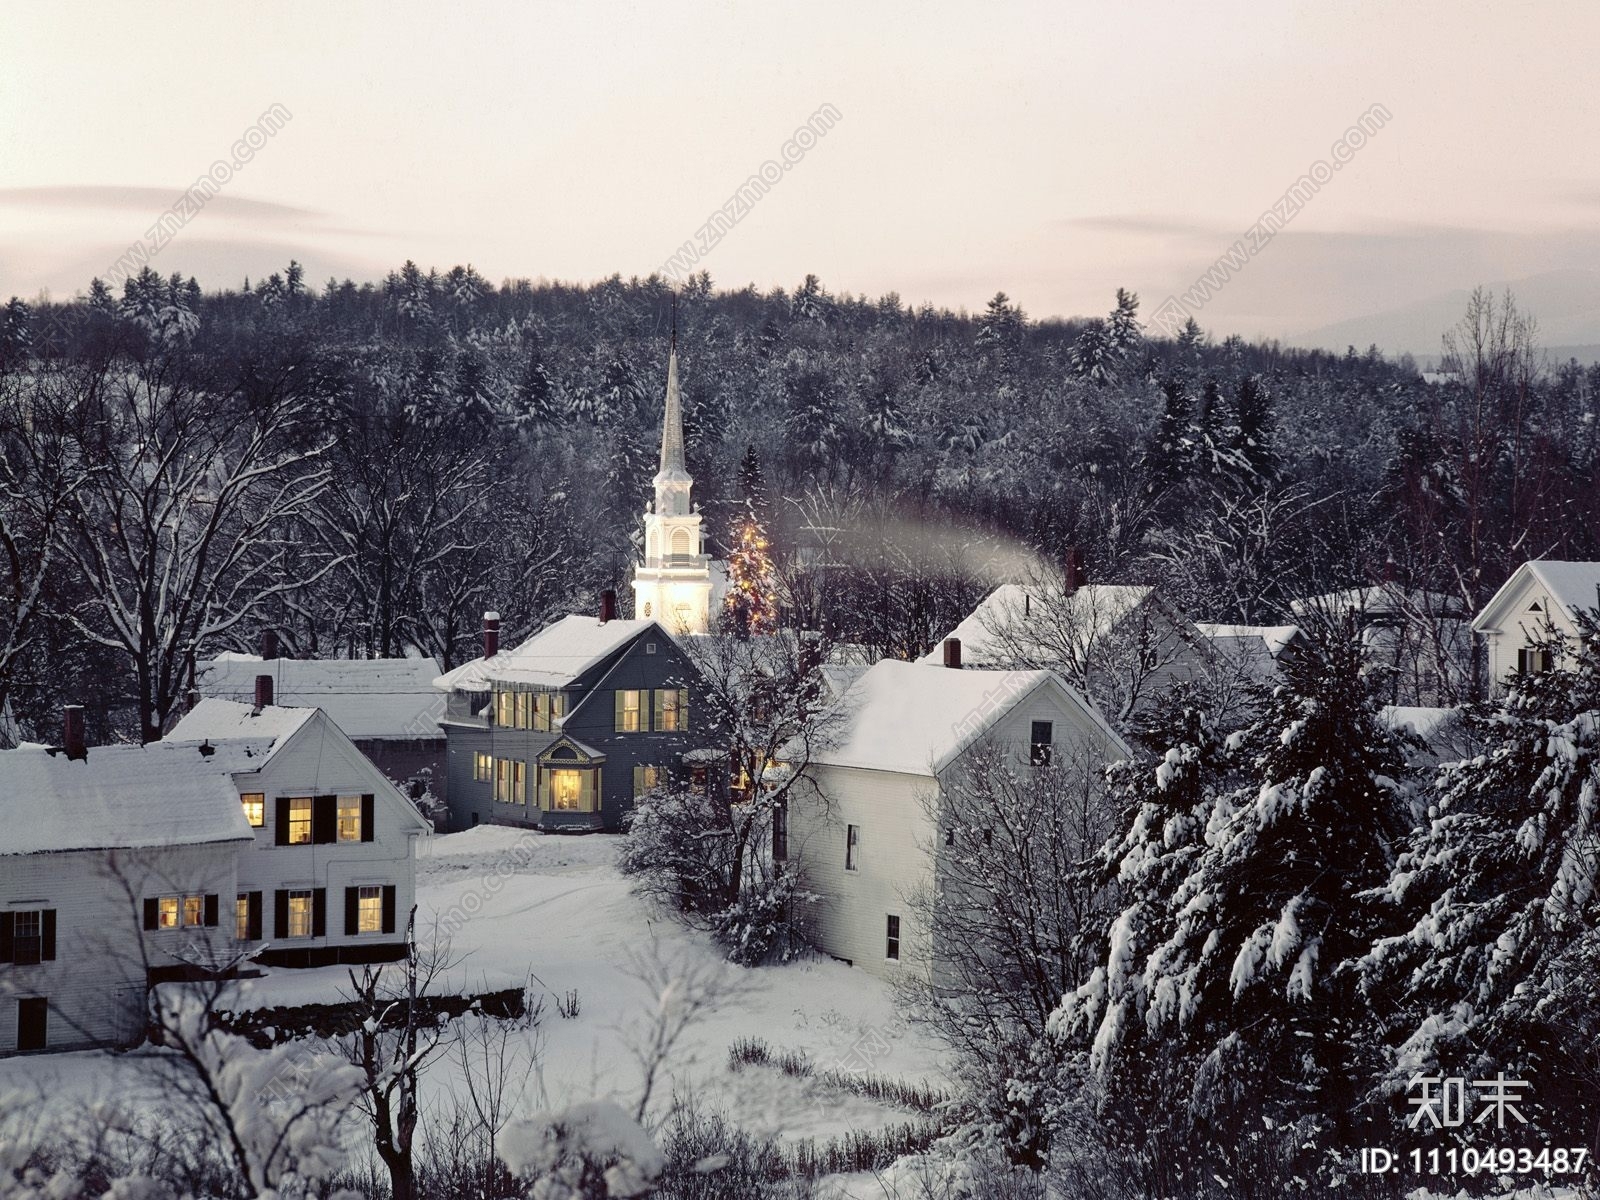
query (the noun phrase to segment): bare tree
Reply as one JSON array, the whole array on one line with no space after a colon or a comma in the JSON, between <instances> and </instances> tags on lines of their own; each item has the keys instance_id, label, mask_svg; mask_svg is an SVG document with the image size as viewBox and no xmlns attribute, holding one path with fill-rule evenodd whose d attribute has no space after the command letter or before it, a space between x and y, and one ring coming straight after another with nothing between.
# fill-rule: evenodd
<instances>
[{"instance_id":1,"label":"bare tree","mask_svg":"<svg viewBox=\"0 0 1600 1200\"><path fill-rule=\"evenodd\" d=\"M225 391L212 388L182 351L163 351L126 368L81 397L68 430L76 454L93 471L67 501L67 552L86 590L60 613L85 637L127 655L135 678L142 741L157 740L187 686L185 667L207 642L248 621L271 597L306 583L303 566L279 539L288 521L306 510L327 484L326 443L312 433L313 404L298 363L249 371Z\"/></svg>"}]
</instances>

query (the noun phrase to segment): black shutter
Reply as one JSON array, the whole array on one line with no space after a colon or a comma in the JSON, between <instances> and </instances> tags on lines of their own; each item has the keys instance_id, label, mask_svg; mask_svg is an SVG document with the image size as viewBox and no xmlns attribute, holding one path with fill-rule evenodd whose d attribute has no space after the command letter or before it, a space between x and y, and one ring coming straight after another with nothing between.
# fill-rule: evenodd
<instances>
[{"instance_id":1,"label":"black shutter","mask_svg":"<svg viewBox=\"0 0 1600 1200\"><path fill-rule=\"evenodd\" d=\"M148 898L144 900L143 919L143 928L147 931L157 930L159 926L159 902L157 898Z\"/></svg>"},{"instance_id":2,"label":"black shutter","mask_svg":"<svg viewBox=\"0 0 1600 1200\"><path fill-rule=\"evenodd\" d=\"M331 844L337 841L337 798L333 796L316 796L313 803L313 842L317 844Z\"/></svg>"},{"instance_id":3,"label":"black shutter","mask_svg":"<svg viewBox=\"0 0 1600 1200\"><path fill-rule=\"evenodd\" d=\"M326 936L326 888L318 888L313 890L312 897L312 936L320 938Z\"/></svg>"},{"instance_id":4,"label":"black shutter","mask_svg":"<svg viewBox=\"0 0 1600 1200\"><path fill-rule=\"evenodd\" d=\"M345 932L346 936L355 935L359 932L359 899L360 889L356 887L345 887Z\"/></svg>"},{"instance_id":5,"label":"black shutter","mask_svg":"<svg viewBox=\"0 0 1600 1200\"><path fill-rule=\"evenodd\" d=\"M0 963L8 963L13 960L14 914L9 912L0 913Z\"/></svg>"},{"instance_id":6,"label":"black shutter","mask_svg":"<svg viewBox=\"0 0 1600 1200\"><path fill-rule=\"evenodd\" d=\"M261 891L252 891L247 894L247 926L246 933L248 941L257 941L262 939L262 905L263 895Z\"/></svg>"},{"instance_id":7,"label":"black shutter","mask_svg":"<svg viewBox=\"0 0 1600 1200\"><path fill-rule=\"evenodd\" d=\"M217 927L219 922L219 898L217 894L205 894L204 901L203 924L208 927Z\"/></svg>"},{"instance_id":8,"label":"black shutter","mask_svg":"<svg viewBox=\"0 0 1600 1200\"><path fill-rule=\"evenodd\" d=\"M361 799L361 842L371 842L375 840L375 796L371 794L364 794Z\"/></svg>"},{"instance_id":9,"label":"black shutter","mask_svg":"<svg viewBox=\"0 0 1600 1200\"><path fill-rule=\"evenodd\" d=\"M290 820L291 800L287 797L278 797L275 802L275 845L284 846L290 844Z\"/></svg>"},{"instance_id":10,"label":"black shutter","mask_svg":"<svg viewBox=\"0 0 1600 1200\"><path fill-rule=\"evenodd\" d=\"M54 961L56 957L56 909L44 909L40 915L41 939L40 961Z\"/></svg>"},{"instance_id":11,"label":"black shutter","mask_svg":"<svg viewBox=\"0 0 1600 1200\"><path fill-rule=\"evenodd\" d=\"M384 885L382 892L382 931L386 934L391 934L395 932L396 922L396 887L392 885Z\"/></svg>"},{"instance_id":12,"label":"black shutter","mask_svg":"<svg viewBox=\"0 0 1600 1200\"><path fill-rule=\"evenodd\" d=\"M289 896L287 890L275 890L274 933L274 938L283 939L288 936L289 920Z\"/></svg>"}]
</instances>

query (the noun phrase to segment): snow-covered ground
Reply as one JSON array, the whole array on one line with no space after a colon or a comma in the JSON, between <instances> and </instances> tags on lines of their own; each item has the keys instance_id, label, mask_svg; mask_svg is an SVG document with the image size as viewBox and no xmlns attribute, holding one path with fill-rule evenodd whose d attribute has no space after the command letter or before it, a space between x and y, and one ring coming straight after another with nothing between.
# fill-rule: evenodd
<instances>
[{"instance_id":1,"label":"snow-covered ground","mask_svg":"<svg viewBox=\"0 0 1600 1200\"><path fill-rule=\"evenodd\" d=\"M610 1097L631 1108L639 1092L640 1069L628 1047L646 1027L656 1000L652 989L635 974L641 961L717 976L726 993L684 1036L655 1095L668 1101L673 1090L692 1094L752 1132L787 1137L825 1136L907 1120L909 1114L763 1067L729 1070L727 1049L736 1038L760 1037L774 1048L804 1051L818 1068L861 1069L911 1080L939 1080L935 1047L897 1013L890 988L871 976L823 958L745 971L725 963L711 943L638 900L614 865L619 839L605 835L553 836L483 825L468 832L431 837L420 844L417 891L419 939L426 943L436 928L449 936L449 987L483 991L529 983L547 998L539 1033L521 1038L526 1063L537 1037L539 1066L529 1074L524 1106L531 1109ZM0 1091L17 1084L59 1097L135 1096L148 1071L139 1054L84 1053L0 1060ZM240 985L235 1007L264 1007L338 1000L350 990L346 968L271 971L263 978ZM429 1074L435 1098L461 1085L456 1063L442 1060ZM575 991L581 1008L570 1020L558 1015L557 999Z\"/></svg>"}]
</instances>

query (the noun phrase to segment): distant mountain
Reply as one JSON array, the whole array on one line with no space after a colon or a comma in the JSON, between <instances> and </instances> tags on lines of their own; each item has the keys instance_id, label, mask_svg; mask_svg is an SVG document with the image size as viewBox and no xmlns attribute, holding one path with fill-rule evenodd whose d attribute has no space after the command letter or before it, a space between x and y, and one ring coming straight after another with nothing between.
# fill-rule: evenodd
<instances>
[{"instance_id":1,"label":"distant mountain","mask_svg":"<svg viewBox=\"0 0 1600 1200\"><path fill-rule=\"evenodd\" d=\"M1509 286L1521 309L1538 320L1540 342L1554 360L1600 361L1600 271L1572 269L1487 284L1497 296ZM1363 350L1374 343L1387 354L1412 353L1422 365L1438 357L1441 335L1460 320L1472 290L1459 288L1385 311L1351 318L1283 339L1291 344L1340 351L1351 345Z\"/></svg>"}]
</instances>

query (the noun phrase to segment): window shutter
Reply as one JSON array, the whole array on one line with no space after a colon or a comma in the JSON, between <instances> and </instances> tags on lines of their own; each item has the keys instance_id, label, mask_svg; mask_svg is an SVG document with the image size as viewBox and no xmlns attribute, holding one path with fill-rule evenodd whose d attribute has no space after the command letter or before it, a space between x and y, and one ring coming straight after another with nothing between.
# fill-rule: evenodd
<instances>
[{"instance_id":1,"label":"window shutter","mask_svg":"<svg viewBox=\"0 0 1600 1200\"><path fill-rule=\"evenodd\" d=\"M624 702L624 693L619 690L614 692L615 710L615 732L621 732L625 731Z\"/></svg>"},{"instance_id":2,"label":"window shutter","mask_svg":"<svg viewBox=\"0 0 1600 1200\"><path fill-rule=\"evenodd\" d=\"M396 922L396 887L392 885L384 885L382 892L382 929L385 934L391 934L395 932Z\"/></svg>"},{"instance_id":3,"label":"window shutter","mask_svg":"<svg viewBox=\"0 0 1600 1200\"><path fill-rule=\"evenodd\" d=\"M373 842L375 838L375 796L371 794L363 794L361 801L361 842Z\"/></svg>"},{"instance_id":4,"label":"window shutter","mask_svg":"<svg viewBox=\"0 0 1600 1200\"><path fill-rule=\"evenodd\" d=\"M689 691L686 687L678 690L679 711L678 716L678 731L687 732L689 728Z\"/></svg>"},{"instance_id":5,"label":"window shutter","mask_svg":"<svg viewBox=\"0 0 1600 1200\"><path fill-rule=\"evenodd\" d=\"M252 891L247 894L247 940L258 941L262 939L262 905L263 895L261 891Z\"/></svg>"},{"instance_id":6,"label":"window shutter","mask_svg":"<svg viewBox=\"0 0 1600 1200\"><path fill-rule=\"evenodd\" d=\"M275 891L274 920L274 938L283 939L288 936L289 920L289 896L287 890L280 889Z\"/></svg>"},{"instance_id":7,"label":"window shutter","mask_svg":"<svg viewBox=\"0 0 1600 1200\"><path fill-rule=\"evenodd\" d=\"M275 844L279 846L287 846L290 841L290 801L288 797L278 797L275 801Z\"/></svg>"},{"instance_id":8,"label":"window shutter","mask_svg":"<svg viewBox=\"0 0 1600 1200\"><path fill-rule=\"evenodd\" d=\"M152 897L144 900L143 921L144 930L151 931L159 928L159 899Z\"/></svg>"},{"instance_id":9,"label":"window shutter","mask_svg":"<svg viewBox=\"0 0 1600 1200\"><path fill-rule=\"evenodd\" d=\"M655 689L651 692L652 700L652 728L658 730L665 728L665 706L667 691L662 689Z\"/></svg>"},{"instance_id":10,"label":"window shutter","mask_svg":"<svg viewBox=\"0 0 1600 1200\"><path fill-rule=\"evenodd\" d=\"M337 797L331 796L315 796L313 803L313 832L312 841L316 844L331 844L337 841Z\"/></svg>"},{"instance_id":11,"label":"window shutter","mask_svg":"<svg viewBox=\"0 0 1600 1200\"><path fill-rule=\"evenodd\" d=\"M0 913L0 963L8 963L13 960L14 914L9 912Z\"/></svg>"},{"instance_id":12,"label":"window shutter","mask_svg":"<svg viewBox=\"0 0 1600 1200\"><path fill-rule=\"evenodd\" d=\"M549 789L550 785L548 770L536 766L537 778L537 791L538 805L541 811L550 811Z\"/></svg>"},{"instance_id":13,"label":"window shutter","mask_svg":"<svg viewBox=\"0 0 1600 1200\"><path fill-rule=\"evenodd\" d=\"M358 887L345 887L345 934L349 936L357 934L359 930L359 899L360 891Z\"/></svg>"},{"instance_id":14,"label":"window shutter","mask_svg":"<svg viewBox=\"0 0 1600 1200\"><path fill-rule=\"evenodd\" d=\"M326 936L326 888L318 888L313 890L312 897L312 936L320 938Z\"/></svg>"},{"instance_id":15,"label":"window shutter","mask_svg":"<svg viewBox=\"0 0 1600 1200\"><path fill-rule=\"evenodd\" d=\"M56 957L56 909L46 909L41 911L41 961L54 961Z\"/></svg>"},{"instance_id":16,"label":"window shutter","mask_svg":"<svg viewBox=\"0 0 1600 1200\"><path fill-rule=\"evenodd\" d=\"M208 927L216 927L219 923L219 898L217 894L205 894L204 899L203 924Z\"/></svg>"}]
</instances>

